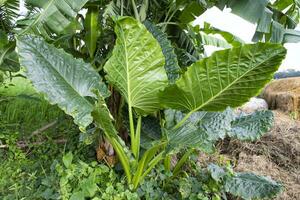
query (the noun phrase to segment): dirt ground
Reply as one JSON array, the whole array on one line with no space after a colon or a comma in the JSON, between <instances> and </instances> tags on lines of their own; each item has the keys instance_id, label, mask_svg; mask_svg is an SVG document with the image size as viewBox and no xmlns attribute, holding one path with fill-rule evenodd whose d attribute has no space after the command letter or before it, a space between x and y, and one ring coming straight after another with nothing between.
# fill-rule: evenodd
<instances>
[{"instance_id":1,"label":"dirt ground","mask_svg":"<svg viewBox=\"0 0 300 200\"><path fill-rule=\"evenodd\" d=\"M274 111L275 123L272 130L258 141L254 143L242 143L234 140L225 142L220 145L220 150L223 155L234 162L236 171L252 171L260 175L268 176L283 183L285 190L276 200L300 200L300 125L300 121L293 120L292 117L279 111Z\"/></svg>"}]
</instances>

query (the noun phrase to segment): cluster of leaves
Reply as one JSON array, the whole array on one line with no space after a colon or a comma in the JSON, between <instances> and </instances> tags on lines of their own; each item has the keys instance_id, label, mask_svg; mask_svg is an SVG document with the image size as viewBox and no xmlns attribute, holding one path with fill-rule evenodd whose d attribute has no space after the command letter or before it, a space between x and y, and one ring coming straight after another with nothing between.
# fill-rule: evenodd
<instances>
[{"instance_id":1,"label":"cluster of leaves","mask_svg":"<svg viewBox=\"0 0 300 200\"><path fill-rule=\"evenodd\" d=\"M171 172L166 172L164 166L160 165L150 173L136 191L132 191L131 186L127 184L123 176L117 173L106 165L95 162L83 162L76 156L69 152L63 156L62 162L55 159L48 170L43 173L34 165L30 169L24 169L11 172L13 165L7 162L5 166L9 173L12 177L10 178L3 174L7 181L13 180L15 183L10 186L9 191L2 191L3 199L18 198L45 199L60 199L83 200L87 198L95 200L102 199L128 200L149 199L187 199L194 200L198 199L205 200L214 199L216 200L229 198L229 194L238 195L245 199L273 197L282 189L281 185L271 180L267 177L260 177L252 173L234 173L228 163L226 167L221 167L214 164L210 164L206 167L201 168L199 165L195 164L193 159L186 163L186 172L175 177ZM17 167L29 165L34 163L23 159L23 163L20 163ZM259 191L263 191L265 193L262 197ZM32 169L36 170L31 174ZM26 181L26 187L23 185ZM19 162L22 159L18 158Z\"/></svg>"},{"instance_id":2,"label":"cluster of leaves","mask_svg":"<svg viewBox=\"0 0 300 200\"><path fill-rule=\"evenodd\" d=\"M298 4L288 10L284 2L277 1L273 4L265 0L255 2L228 0L224 1L206 0L166 0L162 1L132 0L101 1L97 0L55 1L46 1L26 0L29 11L25 17L9 25L9 29L1 29L3 44L1 48L0 67L9 76L21 66L25 68L27 78L31 80L33 85L51 104L55 104L72 117L83 133L83 138L92 133L95 143L102 137L110 143L122 166L128 183L133 188L124 188L124 195L136 195L131 190L136 190L151 171L163 161L165 171L178 175L191 154L196 150L212 152L216 141L229 137L253 141L258 139L271 128L273 117L269 111L257 112L251 115L235 115L228 107L238 107L258 93L272 77L287 53L281 43L299 40L299 34L293 30L295 23L291 20L298 11ZM233 12L258 25L256 37L261 41L269 41L280 44L265 43L245 44L238 38L229 33L214 28L207 24L203 27L192 27L189 23L213 6L230 7ZM84 164L72 165L72 156L68 153L64 160L64 165L57 169L62 179L63 196L76 198L93 197L96 193L95 178L106 173L104 169L97 170L94 163L91 167ZM272 196L280 191L273 181L252 175L236 175L228 176L217 174L215 181L223 180L224 191L247 199L254 198L264 198ZM212 45L227 48L208 57L204 54L204 45ZM186 151L172 171L170 165L171 157L179 151ZM75 173L87 186L83 186L74 179ZM274 28L279 23L283 24L281 32ZM276 15L275 8L284 10L280 15ZM4 1L1 6L8 8L9 1ZM219 40L214 34L220 34L225 40ZM253 189L251 179L259 184ZM222 168L211 167L222 174ZM80 14L83 9L87 9L86 15ZM182 198L188 197L185 193Z\"/></svg>"}]
</instances>

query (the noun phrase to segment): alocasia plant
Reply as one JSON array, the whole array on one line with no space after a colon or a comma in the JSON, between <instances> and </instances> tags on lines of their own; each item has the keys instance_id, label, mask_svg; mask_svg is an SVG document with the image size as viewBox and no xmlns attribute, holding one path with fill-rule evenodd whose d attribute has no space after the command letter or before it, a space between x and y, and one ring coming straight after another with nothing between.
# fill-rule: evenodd
<instances>
[{"instance_id":1,"label":"alocasia plant","mask_svg":"<svg viewBox=\"0 0 300 200\"><path fill-rule=\"evenodd\" d=\"M143 179L157 163L163 160L167 163L169 156L181 150L188 149L200 149L206 152L212 151L216 141L227 136L250 141L257 139L271 127L273 117L270 111L260 111L250 115L236 115L229 107L239 106L258 93L265 84L272 79L272 75L278 68L286 53L285 49L281 45L262 43L243 45L216 52L211 56L196 62L186 69L175 83L169 82L167 72L165 68L166 59L160 44L142 23L130 17L120 17L115 20L116 43L111 56L104 66L105 78L111 86L118 90L127 103L130 139L130 150L120 136L114 124L114 120L106 104L105 98L109 95L108 89L102 79L91 65L85 63L80 59L76 59L62 50L58 49L36 36L20 36L17 40L17 47L21 65L25 67L27 75L37 89L43 93L50 102L56 104L67 113L74 117L74 122L80 126L82 131L93 121L103 131L105 136L115 149L127 177L128 182L136 188ZM176 110L166 110L164 116L166 122L162 126L162 134L160 138L150 142L142 153L140 152L141 144L142 121L146 115L157 113L164 108L171 108ZM178 173L188 154L175 165L174 174ZM232 179L228 184L235 184ZM229 192L235 193L232 189L228 189Z\"/></svg>"}]
</instances>

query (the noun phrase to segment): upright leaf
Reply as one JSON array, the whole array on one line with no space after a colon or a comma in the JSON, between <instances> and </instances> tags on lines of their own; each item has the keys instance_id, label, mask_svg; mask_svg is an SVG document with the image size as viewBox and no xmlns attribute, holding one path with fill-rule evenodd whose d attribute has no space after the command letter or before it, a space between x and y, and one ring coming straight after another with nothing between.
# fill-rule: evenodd
<instances>
[{"instance_id":1,"label":"upright leaf","mask_svg":"<svg viewBox=\"0 0 300 200\"><path fill-rule=\"evenodd\" d=\"M46 43L42 38L28 35L28 36L19 37L17 41L17 48L21 65L25 67L26 71L26 75L32 82L36 89L44 94L51 104L56 104L68 114L74 117L74 122L80 126L81 130L84 130L93 120L91 113L93 110L93 103L84 97L96 97L92 90L99 90L104 97L108 96L108 92L105 84L101 82L101 78L96 71L94 71L90 64L85 63L83 60L73 58L73 57L62 50L56 48L52 45Z\"/></svg>"},{"instance_id":2,"label":"upright leaf","mask_svg":"<svg viewBox=\"0 0 300 200\"><path fill-rule=\"evenodd\" d=\"M96 49L97 39L99 35L98 17L99 13L99 9L96 7L90 7L89 9L88 7L88 12L87 12L84 25L85 25L86 34L85 35L85 42L86 44L91 58L93 58Z\"/></svg>"},{"instance_id":3,"label":"upright leaf","mask_svg":"<svg viewBox=\"0 0 300 200\"><path fill-rule=\"evenodd\" d=\"M146 114L151 113L160 108L160 105L158 95L159 91L165 87L168 83L168 79L164 68L165 60L160 45L150 32L148 32L145 26L134 19L129 17L123 17L116 21L115 31L117 36L116 43L111 57L103 67L107 74L107 79L119 90L126 100L129 106L134 108L141 114Z\"/></svg>"},{"instance_id":4,"label":"upright leaf","mask_svg":"<svg viewBox=\"0 0 300 200\"><path fill-rule=\"evenodd\" d=\"M267 177L259 176L252 173L237 173L235 176L225 182L225 190L230 193L236 196L242 197L242 198L247 200L254 199L261 199L270 198L274 197L282 191L282 185L274 181Z\"/></svg>"},{"instance_id":5,"label":"upright leaf","mask_svg":"<svg viewBox=\"0 0 300 200\"><path fill-rule=\"evenodd\" d=\"M187 72L173 85L166 88L161 94L161 100L165 107L182 110L186 110L192 113L198 110L216 111L225 109L228 106L235 107L240 105L247 101L250 97L255 96L265 84L272 79L273 75L277 70L285 56L286 52L285 48L280 45L259 43L257 44L251 44L216 52L211 56L201 60L188 67Z\"/></svg>"},{"instance_id":6,"label":"upright leaf","mask_svg":"<svg viewBox=\"0 0 300 200\"><path fill-rule=\"evenodd\" d=\"M181 69L178 64L177 57L172 46L170 41L168 40L167 36L168 35L163 32L157 27L152 23L149 21L145 21L144 24L148 30L148 31L152 33L159 43L161 47L166 60L165 65L165 69L169 79L170 83L175 83L176 80L180 77L181 73Z\"/></svg>"}]
</instances>

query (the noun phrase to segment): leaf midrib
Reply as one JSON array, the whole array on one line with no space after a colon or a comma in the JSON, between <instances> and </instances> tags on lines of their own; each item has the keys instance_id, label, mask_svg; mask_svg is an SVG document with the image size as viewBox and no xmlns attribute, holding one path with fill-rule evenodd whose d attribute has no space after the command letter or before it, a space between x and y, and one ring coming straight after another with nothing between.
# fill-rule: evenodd
<instances>
[{"instance_id":1,"label":"leaf midrib","mask_svg":"<svg viewBox=\"0 0 300 200\"><path fill-rule=\"evenodd\" d=\"M254 70L259 66L265 62L271 59L275 56L279 54L280 53L282 52L276 51L275 53L266 59L259 63L255 66L251 68L247 71L241 76L237 79L235 80L227 86L220 91L215 95L208 100L203 104L197 107L191 111L189 112L192 113L193 113L197 111L207 105L222 94L225 91L233 85L237 83L240 79L244 78L244 76L245 76L250 72ZM242 51L243 46L242 46L240 51ZM253 56L252 57L253 59Z\"/></svg>"},{"instance_id":2,"label":"leaf midrib","mask_svg":"<svg viewBox=\"0 0 300 200\"><path fill-rule=\"evenodd\" d=\"M123 30L123 28L119 23L120 28L120 32L122 35L122 37L121 37L123 41L124 47L125 62L126 72L127 91L128 107L132 108L131 95L130 78L129 74L128 55L127 49L127 45L125 37L125 34Z\"/></svg>"}]
</instances>

